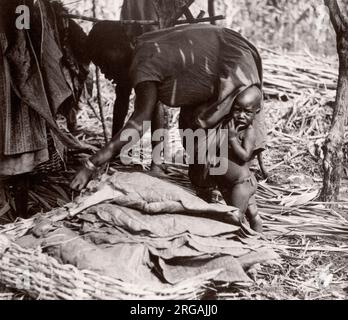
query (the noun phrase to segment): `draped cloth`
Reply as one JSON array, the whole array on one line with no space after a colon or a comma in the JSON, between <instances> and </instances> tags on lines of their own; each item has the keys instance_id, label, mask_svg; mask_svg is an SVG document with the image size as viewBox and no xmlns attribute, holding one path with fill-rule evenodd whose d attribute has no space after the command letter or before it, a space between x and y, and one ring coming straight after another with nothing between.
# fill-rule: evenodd
<instances>
[{"instance_id":1,"label":"draped cloth","mask_svg":"<svg viewBox=\"0 0 348 320\"><path fill-rule=\"evenodd\" d=\"M44 121L38 114L23 103L14 95L11 89L11 79L8 61L4 53L8 44L4 33L0 33L0 41L1 45L0 54L0 176L8 176L30 172L38 165L48 160L49 156L47 147L46 126Z\"/></svg>"},{"instance_id":2,"label":"draped cloth","mask_svg":"<svg viewBox=\"0 0 348 320\"><path fill-rule=\"evenodd\" d=\"M26 104L40 116L44 119L47 124L58 138L67 146L74 148L78 148L79 146L75 139L65 134L59 129L55 119L58 107L73 94L64 76L61 66L62 53L57 44L57 40L52 28L48 22L47 17L47 13L43 12L45 22L39 44L41 43L40 50L34 50L37 46L37 42L31 33L25 30L16 30L11 37L12 39L12 45L6 50L6 56L9 62L11 73L11 82L12 88L21 101ZM8 153L21 153L27 150L10 142L13 149ZM33 141L34 148L38 142Z\"/></svg>"},{"instance_id":3,"label":"draped cloth","mask_svg":"<svg viewBox=\"0 0 348 320\"><path fill-rule=\"evenodd\" d=\"M71 136L61 131L55 120L59 107L74 96L74 90L63 67L63 50L61 46L53 8L48 1L40 1L39 16L36 6L32 8L31 30L19 30L14 27L13 22L7 22L7 26L0 29L0 130L0 175L15 175L30 172L36 167L49 159L47 134L52 132L56 149L62 156L63 145L72 148L80 148L79 143ZM14 9L6 2L3 10L10 16Z\"/></svg>"}]
</instances>

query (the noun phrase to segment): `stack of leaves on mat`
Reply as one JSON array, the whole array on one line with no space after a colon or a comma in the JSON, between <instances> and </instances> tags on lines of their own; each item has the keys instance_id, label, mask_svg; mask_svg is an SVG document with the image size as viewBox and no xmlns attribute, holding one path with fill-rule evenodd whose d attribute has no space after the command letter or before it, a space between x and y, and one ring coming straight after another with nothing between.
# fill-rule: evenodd
<instances>
[{"instance_id":1,"label":"stack of leaves on mat","mask_svg":"<svg viewBox=\"0 0 348 320\"><path fill-rule=\"evenodd\" d=\"M225 222L238 212L235 208L217 204L209 204L171 183L139 173L118 173L100 182L91 182L89 191L75 203L27 222L25 227L19 223L17 228L12 225L4 228L4 235L15 235L16 244L9 243L11 250L5 254L2 260L11 261L15 264L17 257L14 252L31 252L33 261L28 260L23 270L24 274L30 265L30 273L44 273L46 278L58 265L64 268L78 267L73 271L88 270L105 277L110 277L132 287L151 288L160 294L161 290L173 289L193 279L201 279L200 275L209 275L198 287L202 287L204 281L211 278L216 281L247 285L253 283L246 273L249 268L258 263L274 262L278 257L273 250L268 248L263 241L252 236L253 232L246 227L235 226ZM43 259L54 261L51 268L42 268L38 262L38 255ZM9 270L4 270L6 263L1 263L1 279L6 279Z\"/></svg>"}]
</instances>

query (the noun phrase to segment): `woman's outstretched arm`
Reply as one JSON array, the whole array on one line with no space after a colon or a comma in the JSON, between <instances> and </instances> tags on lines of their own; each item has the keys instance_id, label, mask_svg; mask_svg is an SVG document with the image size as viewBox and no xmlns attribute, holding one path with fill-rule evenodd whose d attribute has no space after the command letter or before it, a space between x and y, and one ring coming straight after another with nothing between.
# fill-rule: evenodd
<instances>
[{"instance_id":1,"label":"woman's outstretched arm","mask_svg":"<svg viewBox=\"0 0 348 320\"><path fill-rule=\"evenodd\" d=\"M113 158L119 155L123 147L130 142L127 141L121 141L121 135L122 131L127 130L134 131L138 137L143 137L143 125L145 121L151 121L158 99L157 94L157 82L144 82L137 85L135 90L136 92L135 108L134 113L121 132L117 133L106 146L89 159L93 166L98 167L108 162ZM71 184L72 189L80 191L85 187L93 175L93 171L91 168L83 167L77 174ZM136 140L132 140L133 144L137 142Z\"/></svg>"}]
</instances>

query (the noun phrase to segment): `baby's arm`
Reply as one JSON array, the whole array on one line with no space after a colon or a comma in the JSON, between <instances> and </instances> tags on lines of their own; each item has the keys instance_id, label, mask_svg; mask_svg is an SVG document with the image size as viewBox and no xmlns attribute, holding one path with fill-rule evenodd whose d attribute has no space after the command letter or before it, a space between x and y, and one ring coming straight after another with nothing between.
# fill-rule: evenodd
<instances>
[{"instance_id":1,"label":"baby's arm","mask_svg":"<svg viewBox=\"0 0 348 320\"><path fill-rule=\"evenodd\" d=\"M229 137L229 145L231 150L235 156L236 157L241 161L245 163L249 162L251 159L253 155L255 145L256 137L255 130L251 125L246 131L245 136L242 142L243 143L239 143L237 136L233 136Z\"/></svg>"}]
</instances>

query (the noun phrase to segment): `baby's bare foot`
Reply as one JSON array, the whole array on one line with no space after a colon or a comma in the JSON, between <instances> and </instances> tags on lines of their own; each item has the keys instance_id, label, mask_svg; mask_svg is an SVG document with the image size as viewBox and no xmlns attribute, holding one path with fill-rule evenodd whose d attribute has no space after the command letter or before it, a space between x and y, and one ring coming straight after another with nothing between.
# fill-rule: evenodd
<instances>
[{"instance_id":1,"label":"baby's bare foot","mask_svg":"<svg viewBox=\"0 0 348 320\"><path fill-rule=\"evenodd\" d=\"M251 229L259 233L262 233L263 231L263 224L262 220L260 216L256 216L249 221Z\"/></svg>"}]
</instances>

